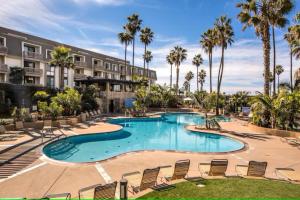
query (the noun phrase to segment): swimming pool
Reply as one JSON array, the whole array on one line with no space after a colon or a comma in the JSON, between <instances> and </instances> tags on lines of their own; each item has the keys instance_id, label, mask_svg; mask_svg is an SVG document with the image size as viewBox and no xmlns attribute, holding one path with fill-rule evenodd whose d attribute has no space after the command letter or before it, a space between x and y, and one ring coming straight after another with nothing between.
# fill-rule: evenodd
<instances>
[{"instance_id":1,"label":"swimming pool","mask_svg":"<svg viewBox=\"0 0 300 200\"><path fill-rule=\"evenodd\" d=\"M158 118L114 119L109 120L110 123L123 126L122 130L110 133L93 134L68 137L51 143L45 146L43 150L44 154L50 158L57 160L69 162L92 162L107 159L128 152L144 150L169 150L195 152L226 152L238 150L244 147L243 143L234 139L220 135L205 133L193 132L189 131L184 128L187 125L202 124L206 121L200 115L188 113L168 113L170 114L165 114Z\"/></svg>"}]
</instances>

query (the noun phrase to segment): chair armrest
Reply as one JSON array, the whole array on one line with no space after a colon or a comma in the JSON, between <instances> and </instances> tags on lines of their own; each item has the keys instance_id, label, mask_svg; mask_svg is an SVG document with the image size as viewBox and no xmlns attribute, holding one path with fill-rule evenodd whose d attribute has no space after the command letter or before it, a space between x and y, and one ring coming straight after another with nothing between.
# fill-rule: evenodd
<instances>
[{"instance_id":1,"label":"chair armrest","mask_svg":"<svg viewBox=\"0 0 300 200\"><path fill-rule=\"evenodd\" d=\"M136 175L137 174L142 174L138 171L133 172L127 173L126 173L122 175L122 178L126 179L126 176Z\"/></svg>"},{"instance_id":2,"label":"chair armrest","mask_svg":"<svg viewBox=\"0 0 300 200\"><path fill-rule=\"evenodd\" d=\"M93 189L99 186L101 186L101 184L97 184L93 185L83 188L80 189L79 192L80 193Z\"/></svg>"},{"instance_id":3,"label":"chair armrest","mask_svg":"<svg viewBox=\"0 0 300 200\"><path fill-rule=\"evenodd\" d=\"M67 199L71 199L71 194L69 193L61 193L59 194L51 194L44 197L44 198L49 199L60 198L65 197Z\"/></svg>"},{"instance_id":4,"label":"chair armrest","mask_svg":"<svg viewBox=\"0 0 300 200\"><path fill-rule=\"evenodd\" d=\"M171 168L173 166L171 165L167 165L163 166L158 166L161 168L159 169L167 168Z\"/></svg>"}]
</instances>

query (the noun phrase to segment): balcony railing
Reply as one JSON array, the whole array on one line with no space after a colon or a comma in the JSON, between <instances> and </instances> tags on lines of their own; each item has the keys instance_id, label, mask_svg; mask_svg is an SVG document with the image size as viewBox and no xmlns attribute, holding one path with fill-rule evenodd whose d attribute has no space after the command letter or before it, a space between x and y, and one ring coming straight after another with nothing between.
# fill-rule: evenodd
<instances>
[{"instance_id":1,"label":"balcony railing","mask_svg":"<svg viewBox=\"0 0 300 200\"><path fill-rule=\"evenodd\" d=\"M74 75L74 79L85 79L88 77L84 74L80 74L76 73Z\"/></svg>"},{"instance_id":2,"label":"balcony railing","mask_svg":"<svg viewBox=\"0 0 300 200\"><path fill-rule=\"evenodd\" d=\"M94 66L94 70L97 71L101 71L105 70L104 66L99 64L95 65Z\"/></svg>"},{"instance_id":3,"label":"balcony railing","mask_svg":"<svg viewBox=\"0 0 300 200\"><path fill-rule=\"evenodd\" d=\"M27 51L23 51L23 54L24 58L29 59L39 60L43 60L43 55L39 53L35 52Z\"/></svg>"},{"instance_id":4,"label":"balcony railing","mask_svg":"<svg viewBox=\"0 0 300 200\"><path fill-rule=\"evenodd\" d=\"M0 73L7 73L8 71L8 65L4 64L0 64Z\"/></svg>"},{"instance_id":5,"label":"balcony railing","mask_svg":"<svg viewBox=\"0 0 300 200\"><path fill-rule=\"evenodd\" d=\"M6 55L8 52L8 48L2 45L0 45L0 54Z\"/></svg>"},{"instance_id":6,"label":"balcony railing","mask_svg":"<svg viewBox=\"0 0 300 200\"><path fill-rule=\"evenodd\" d=\"M42 76L43 70L38 68L34 68L24 67L25 75L28 76Z\"/></svg>"},{"instance_id":7,"label":"balcony railing","mask_svg":"<svg viewBox=\"0 0 300 200\"><path fill-rule=\"evenodd\" d=\"M76 67L86 67L87 65L87 63L82 61L75 61L74 63Z\"/></svg>"}]
</instances>

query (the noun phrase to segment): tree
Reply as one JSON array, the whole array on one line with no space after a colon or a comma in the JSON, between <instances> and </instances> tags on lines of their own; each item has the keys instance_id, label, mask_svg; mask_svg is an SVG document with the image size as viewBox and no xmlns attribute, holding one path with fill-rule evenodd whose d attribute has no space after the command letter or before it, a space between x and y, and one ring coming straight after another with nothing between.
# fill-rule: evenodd
<instances>
[{"instance_id":1,"label":"tree","mask_svg":"<svg viewBox=\"0 0 300 200\"><path fill-rule=\"evenodd\" d=\"M22 84L23 82L24 77L25 73L24 68L18 67L10 67L9 77L9 81L13 84Z\"/></svg>"},{"instance_id":2,"label":"tree","mask_svg":"<svg viewBox=\"0 0 300 200\"><path fill-rule=\"evenodd\" d=\"M64 82L64 69L73 69L75 66L73 58L74 57L70 55L71 53L71 49L63 46L57 46L59 47L55 47L53 51L51 53L51 58L50 65L61 68L60 69L60 89L62 89L65 87Z\"/></svg>"},{"instance_id":3,"label":"tree","mask_svg":"<svg viewBox=\"0 0 300 200\"><path fill-rule=\"evenodd\" d=\"M143 58L146 62L147 66L147 77L149 77L149 64L152 60L153 59L152 52L150 51L146 51L144 55L143 54Z\"/></svg>"},{"instance_id":4,"label":"tree","mask_svg":"<svg viewBox=\"0 0 300 200\"><path fill-rule=\"evenodd\" d=\"M82 93L81 102L81 106L82 110L86 111L91 110L95 110L99 108L99 106L96 100L97 99L97 95L96 95L98 91L97 87L94 85L90 85L84 89Z\"/></svg>"},{"instance_id":5,"label":"tree","mask_svg":"<svg viewBox=\"0 0 300 200\"><path fill-rule=\"evenodd\" d=\"M209 59L209 68L210 86L210 93L212 93L212 53L213 49L216 45L216 33L214 29L208 29L206 32L201 35L201 38L200 43L205 52L208 53Z\"/></svg>"},{"instance_id":6,"label":"tree","mask_svg":"<svg viewBox=\"0 0 300 200\"><path fill-rule=\"evenodd\" d=\"M127 17L128 21L128 22L124 27L124 29L128 32L129 32L132 37L131 39L132 41L133 54L132 55L132 62L133 68L135 65L135 37L137 33L138 32L139 32L141 28L142 20L140 19L138 14L132 14L132 15Z\"/></svg>"},{"instance_id":7,"label":"tree","mask_svg":"<svg viewBox=\"0 0 300 200\"><path fill-rule=\"evenodd\" d=\"M144 45L144 55L145 55L147 50L147 46L152 42L154 35L154 34L150 28L146 27L145 28L141 30L140 39L140 40ZM144 72L143 76L145 79L145 73L146 61L144 58Z\"/></svg>"},{"instance_id":8,"label":"tree","mask_svg":"<svg viewBox=\"0 0 300 200\"><path fill-rule=\"evenodd\" d=\"M174 57L174 62L176 69L176 84L175 89L177 96L179 93L179 72L180 66L183 61L187 59L187 50L182 48L183 47L177 46L171 51L171 52Z\"/></svg>"},{"instance_id":9,"label":"tree","mask_svg":"<svg viewBox=\"0 0 300 200\"><path fill-rule=\"evenodd\" d=\"M276 63L276 50L275 31L275 27L283 28L287 25L288 21L288 20L285 15L286 15L291 11L294 6L291 0L272 0L270 4L271 5L269 8L270 24L272 27L272 31L273 51L273 96L275 96L276 92L275 88L276 86L275 76L276 72L275 73Z\"/></svg>"},{"instance_id":10,"label":"tree","mask_svg":"<svg viewBox=\"0 0 300 200\"><path fill-rule=\"evenodd\" d=\"M198 74L199 81L201 86L201 90L199 91L203 91L203 85L205 81L206 75L206 71L202 69Z\"/></svg>"},{"instance_id":11,"label":"tree","mask_svg":"<svg viewBox=\"0 0 300 200\"><path fill-rule=\"evenodd\" d=\"M184 86L187 92L190 93L190 82L194 77L194 73L193 75L192 71L190 71L186 74L185 79Z\"/></svg>"},{"instance_id":12,"label":"tree","mask_svg":"<svg viewBox=\"0 0 300 200\"><path fill-rule=\"evenodd\" d=\"M205 116L206 128L208 128L208 125L207 120L208 116L207 114L213 107L214 106L212 102L212 95L210 94L208 94L204 91L197 91L196 93L195 91L194 97L196 101L199 105L201 110L205 113Z\"/></svg>"},{"instance_id":13,"label":"tree","mask_svg":"<svg viewBox=\"0 0 300 200\"><path fill-rule=\"evenodd\" d=\"M192 62L194 66L195 65L197 68L196 74L197 76L196 80L197 82L197 91L199 91L199 78L198 74L199 74L198 70L200 65L203 64L203 59L201 55L202 54L196 54L198 55L194 55L196 56L194 57ZM201 90L202 92L202 89Z\"/></svg>"},{"instance_id":14,"label":"tree","mask_svg":"<svg viewBox=\"0 0 300 200\"><path fill-rule=\"evenodd\" d=\"M224 67L224 60L225 54L224 56L225 50L225 48L226 50L229 44L230 46L233 42L233 35L234 37L233 29L231 25L231 19L227 18L227 16L222 16L216 20L215 25L217 45L221 47L221 57L219 69L218 73L217 92L217 98L216 111L216 115L219 115L219 99L221 86L222 82Z\"/></svg>"},{"instance_id":15,"label":"tree","mask_svg":"<svg viewBox=\"0 0 300 200\"><path fill-rule=\"evenodd\" d=\"M255 30L257 37L258 35L261 39L263 44L264 64L264 94L269 95L270 71L270 48L271 50L270 43L270 20L269 22L270 15L269 8L271 8L271 4L270 6L271 1L267 0L246 0L242 2L244 3L238 3L236 7L241 8L241 12L238 15L238 19L244 24L243 29L244 30L248 27L253 26Z\"/></svg>"},{"instance_id":16,"label":"tree","mask_svg":"<svg viewBox=\"0 0 300 200\"><path fill-rule=\"evenodd\" d=\"M278 79L277 84L277 88L279 94L279 88L280 82L279 84L279 79L280 73L281 75L284 71L283 66L281 65L276 65L275 70L275 72L277 76L277 81ZM275 91L275 88L274 89Z\"/></svg>"},{"instance_id":17,"label":"tree","mask_svg":"<svg viewBox=\"0 0 300 200\"><path fill-rule=\"evenodd\" d=\"M171 51L166 57L167 63L170 64L171 68L170 69L170 86L168 87L172 88L172 71L173 71L172 67L174 63L174 56Z\"/></svg>"},{"instance_id":18,"label":"tree","mask_svg":"<svg viewBox=\"0 0 300 200\"><path fill-rule=\"evenodd\" d=\"M123 44L124 44L125 48L125 55L124 59L125 69L125 79L126 81L127 69L127 48L128 46L131 42L133 38L131 34L127 31L123 32L122 32L118 34L119 41Z\"/></svg>"}]
</instances>

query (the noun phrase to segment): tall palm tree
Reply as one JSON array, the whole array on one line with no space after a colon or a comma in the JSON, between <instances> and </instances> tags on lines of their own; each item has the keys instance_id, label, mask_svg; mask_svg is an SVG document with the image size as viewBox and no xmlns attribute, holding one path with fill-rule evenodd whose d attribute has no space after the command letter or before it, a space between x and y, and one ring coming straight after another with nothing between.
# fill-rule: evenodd
<instances>
[{"instance_id":1,"label":"tall palm tree","mask_svg":"<svg viewBox=\"0 0 300 200\"><path fill-rule=\"evenodd\" d=\"M244 24L243 29L244 30L248 27L253 26L255 30L257 36L260 36L261 39L263 44L264 64L264 94L269 95L270 69L270 48L271 50L270 43L270 20L269 22L270 15L269 8L271 7L270 2L272 1L266 0L245 0L241 3L238 3L236 7L241 8L241 12L238 15L238 19Z\"/></svg>"},{"instance_id":2,"label":"tall palm tree","mask_svg":"<svg viewBox=\"0 0 300 200\"><path fill-rule=\"evenodd\" d=\"M203 59L201 55L202 54L196 54L198 55L194 55L196 56L194 57L192 62L194 66L195 65L197 67L197 71L196 74L198 75L199 74L198 70L200 65L203 64ZM199 77L197 76L197 80L196 78L197 84L197 91L199 91Z\"/></svg>"},{"instance_id":3,"label":"tall palm tree","mask_svg":"<svg viewBox=\"0 0 300 200\"><path fill-rule=\"evenodd\" d=\"M137 33L138 32L139 32L141 28L142 20L140 19L138 14L132 14L132 15L127 17L128 22L125 26L124 28L132 35L132 46L133 50L132 55L132 62L133 68L135 65L135 37Z\"/></svg>"},{"instance_id":4,"label":"tall palm tree","mask_svg":"<svg viewBox=\"0 0 300 200\"><path fill-rule=\"evenodd\" d=\"M180 66L183 61L187 59L187 50L179 46L176 46L171 52L174 57L174 62L176 69L176 84L175 89L177 96L179 93L179 86L178 88L179 80L179 72Z\"/></svg>"},{"instance_id":5,"label":"tall palm tree","mask_svg":"<svg viewBox=\"0 0 300 200\"><path fill-rule=\"evenodd\" d=\"M276 74L275 70L276 66L276 50L275 31L275 27L282 28L283 28L287 25L288 21L288 20L286 17L287 14L291 11L294 6L292 1L290 0L272 0L271 5L269 8L270 18L270 24L272 28L272 32L273 52L273 96L277 95L276 94L276 89L275 91L276 83L275 74Z\"/></svg>"},{"instance_id":6,"label":"tall palm tree","mask_svg":"<svg viewBox=\"0 0 300 200\"><path fill-rule=\"evenodd\" d=\"M144 45L144 54L146 54L147 48L148 45L152 42L154 35L154 34L150 28L146 27L145 28L141 30L140 39L140 40ZM145 77L145 69L146 65L145 67L146 62L144 58L144 72L143 77Z\"/></svg>"},{"instance_id":7,"label":"tall palm tree","mask_svg":"<svg viewBox=\"0 0 300 200\"><path fill-rule=\"evenodd\" d=\"M172 73L173 69L172 69L174 62L174 55L173 57L172 52L170 52L166 57L167 63L170 64L171 68L170 69L170 86L168 87L172 88Z\"/></svg>"},{"instance_id":8,"label":"tall palm tree","mask_svg":"<svg viewBox=\"0 0 300 200\"><path fill-rule=\"evenodd\" d=\"M231 25L231 19L227 18L227 16L222 16L216 20L215 24L215 28L217 36L217 45L221 47L221 57L219 69L218 74L217 90L216 109L216 115L219 115L219 99L221 86L222 82L224 67L224 58L225 48L226 50L229 44L230 46L233 42L233 38L234 34L233 29Z\"/></svg>"},{"instance_id":9,"label":"tall palm tree","mask_svg":"<svg viewBox=\"0 0 300 200\"><path fill-rule=\"evenodd\" d=\"M202 93L203 89L203 85L205 81L206 75L206 71L202 69L201 69L198 75L200 84L201 86L201 90L200 90Z\"/></svg>"},{"instance_id":10,"label":"tall palm tree","mask_svg":"<svg viewBox=\"0 0 300 200\"><path fill-rule=\"evenodd\" d=\"M131 42L133 37L132 36L128 31L124 31L126 32L122 32L118 34L119 41L123 44L124 44L125 48L125 55L124 59L125 69L125 79L126 81L127 69L127 48L128 46Z\"/></svg>"},{"instance_id":11,"label":"tall palm tree","mask_svg":"<svg viewBox=\"0 0 300 200\"><path fill-rule=\"evenodd\" d=\"M153 57L152 52L148 50L147 50L145 54L144 53L143 58L146 62L147 66L147 76L149 79L149 63L152 61Z\"/></svg>"},{"instance_id":12,"label":"tall palm tree","mask_svg":"<svg viewBox=\"0 0 300 200\"><path fill-rule=\"evenodd\" d=\"M201 38L200 43L205 52L208 53L209 59L209 68L210 86L210 93L212 93L212 57L213 49L216 45L216 37L215 30L213 29L208 29L206 32L201 35Z\"/></svg>"},{"instance_id":13,"label":"tall palm tree","mask_svg":"<svg viewBox=\"0 0 300 200\"><path fill-rule=\"evenodd\" d=\"M281 65L276 65L275 70L276 76L277 74L277 90L279 94L279 88L280 82L279 84L279 79L280 73L281 75L284 71L283 66ZM275 88L274 89L275 91Z\"/></svg>"},{"instance_id":14,"label":"tall palm tree","mask_svg":"<svg viewBox=\"0 0 300 200\"><path fill-rule=\"evenodd\" d=\"M67 48L63 46L57 46L59 47L55 47L53 51L51 53L51 58L50 65L61 68L60 69L60 86L59 84L60 89L63 89L65 85L64 84L64 69L72 69L75 67L74 63L73 56L70 56L71 50L70 48Z\"/></svg>"},{"instance_id":15,"label":"tall palm tree","mask_svg":"<svg viewBox=\"0 0 300 200\"><path fill-rule=\"evenodd\" d=\"M187 91L190 92L190 82L194 77L194 75L192 71L190 71L186 74L185 79L185 85L184 83L185 87L187 83L188 88L187 86Z\"/></svg>"}]
</instances>

